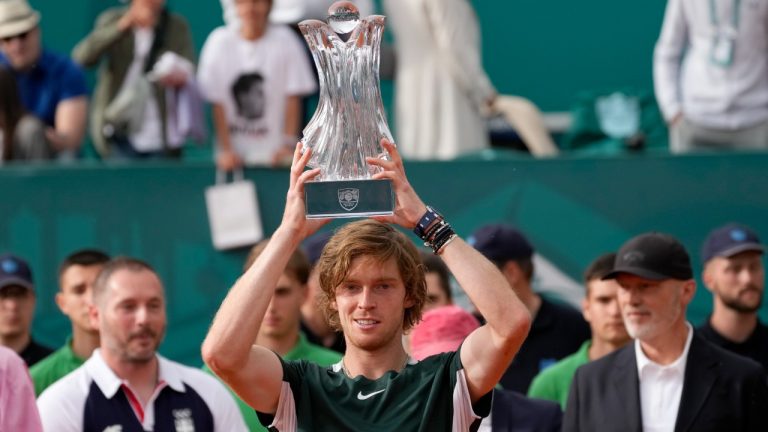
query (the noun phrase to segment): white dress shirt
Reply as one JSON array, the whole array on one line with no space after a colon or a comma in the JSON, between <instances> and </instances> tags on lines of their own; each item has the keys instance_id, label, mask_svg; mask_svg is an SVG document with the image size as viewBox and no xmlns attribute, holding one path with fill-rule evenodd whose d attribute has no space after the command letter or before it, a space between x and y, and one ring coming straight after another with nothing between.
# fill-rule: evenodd
<instances>
[{"instance_id":1,"label":"white dress shirt","mask_svg":"<svg viewBox=\"0 0 768 432\"><path fill-rule=\"evenodd\" d=\"M682 112L687 119L700 126L726 130L747 128L768 120L768 2L763 0L668 0L661 33L654 52L653 74L656 97L665 119L669 121ZM732 38L732 60L730 65L720 65L712 61L712 48L717 34ZM710 10L714 5L715 19Z\"/></svg>"},{"instance_id":2,"label":"white dress shirt","mask_svg":"<svg viewBox=\"0 0 768 432\"><path fill-rule=\"evenodd\" d=\"M687 362L687 358L693 335L692 326L686 322L688 334L683 352L675 361L667 365L661 365L650 360L643 351L639 340L635 340L636 359L640 384L640 400L643 432L669 432L674 430L683 389L685 370Z\"/></svg>"}]
</instances>

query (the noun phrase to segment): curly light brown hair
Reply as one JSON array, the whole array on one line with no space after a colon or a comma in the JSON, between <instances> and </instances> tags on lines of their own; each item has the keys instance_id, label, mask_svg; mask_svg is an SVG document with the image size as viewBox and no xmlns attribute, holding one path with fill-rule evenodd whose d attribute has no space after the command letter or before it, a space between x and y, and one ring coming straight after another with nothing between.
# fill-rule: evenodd
<instances>
[{"instance_id":1,"label":"curly light brown hair","mask_svg":"<svg viewBox=\"0 0 768 432\"><path fill-rule=\"evenodd\" d=\"M347 224L340 228L328 241L317 263L320 285L322 292L319 299L319 306L324 313L331 327L338 331L341 330L338 311L333 309L331 305L335 299L336 289L345 279L354 260L359 257L371 257L382 263L394 257L405 287L406 297L414 304L404 310L403 329L408 330L421 320L422 311L426 302L427 294L424 267L416 247L405 235L387 224L372 220L363 220Z\"/></svg>"}]
</instances>

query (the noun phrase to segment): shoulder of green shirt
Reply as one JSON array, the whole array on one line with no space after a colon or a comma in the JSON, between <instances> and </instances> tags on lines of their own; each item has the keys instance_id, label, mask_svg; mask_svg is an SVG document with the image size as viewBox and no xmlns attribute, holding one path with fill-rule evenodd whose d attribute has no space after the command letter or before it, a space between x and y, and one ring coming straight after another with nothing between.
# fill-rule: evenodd
<instances>
[{"instance_id":1,"label":"shoulder of green shirt","mask_svg":"<svg viewBox=\"0 0 768 432\"><path fill-rule=\"evenodd\" d=\"M300 332L299 336L299 340L294 348L283 357L286 360L308 360L322 366L329 366L341 360L342 355L337 352L309 342L304 334Z\"/></svg>"},{"instance_id":2,"label":"shoulder of green shirt","mask_svg":"<svg viewBox=\"0 0 768 432\"><path fill-rule=\"evenodd\" d=\"M529 388L527 395L531 397L545 399L560 402L562 398L562 390L569 389L571 380L576 368L582 364L588 362L587 353L592 341L587 339L577 351L570 355L565 357L553 365L543 370L535 376Z\"/></svg>"},{"instance_id":3,"label":"shoulder of green shirt","mask_svg":"<svg viewBox=\"0 0 768 432\"><path fill-rule=\"evenodd\" d=\"M86 361L76 357L70 347L71 338L68 338L66 343L62 347L55 351L39 362L32 366L29 370L30 375L34 385L36 396L38 396L49 386L64 376L73 371Z\"/></svg>"}]
</instances>

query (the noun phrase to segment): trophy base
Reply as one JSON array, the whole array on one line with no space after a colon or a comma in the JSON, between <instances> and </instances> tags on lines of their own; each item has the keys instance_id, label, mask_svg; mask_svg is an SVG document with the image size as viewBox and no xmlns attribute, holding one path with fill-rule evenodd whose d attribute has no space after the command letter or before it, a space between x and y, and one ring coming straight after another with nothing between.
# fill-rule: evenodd
<instances>
[{"instance_id":1,"label":"trophy base","mask_svg":"<svg viewBox=\"0 0 768 432\"><path fill-rule=\"evenodd\" d=\"M388 215L393 215L395 202L391 181L386 179L383 180L353 180L331 181L318 181L305 183L306 218L347 218Z\"/></svg>"}]
</instances>

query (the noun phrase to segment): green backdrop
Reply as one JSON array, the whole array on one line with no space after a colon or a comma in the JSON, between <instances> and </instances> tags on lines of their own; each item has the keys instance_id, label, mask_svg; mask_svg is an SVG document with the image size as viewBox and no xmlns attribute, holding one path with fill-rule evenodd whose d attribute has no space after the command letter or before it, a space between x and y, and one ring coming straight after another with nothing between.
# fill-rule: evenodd
<instances>
[{"instance_id":1,"label":"green backdrop","mask_svg":"<svg viewBox=\"0 0 768 432\"><path fill-rule=\"evenodd\" d=\"M424 200L444 212L463 237L481 224L503 220L523 228L539 252L576 280L583 269L597 254L616 249L628 237L647 230L661 230L679 237L692 253L697 273L700 267L698 252L701 240L712 227L735 219L750 225L768 238L768 183L764 172L768 162L768 154L673 156L666 155L618 158L563 158L555 160L505 159L407 164L408 175ZM40 341L53 345L61 345L70 328L52 300L57 287L55 271L61 259L72 250L89 246L102 248L110 253L136 256L154 264L166 285L169 308L169 332L161 351L172 358L199 365L199 346L214 313L227 290L239 274L245 251L217 252L211 246L203 195L204 188L214 181L213 167L207 163L116 165L87 165L80 167L32 166L4 167L0 173L0 251L12 251L28 259L35 273L39 301L33 332ZM287 187L288 170L252 169L246 175L256 182L265 231L270 234L279 223ZM711 296L700 286L688 317L697 324L710 312ZM765 306L761 316L768 317Z\"/></svg>"}]
</instances>

